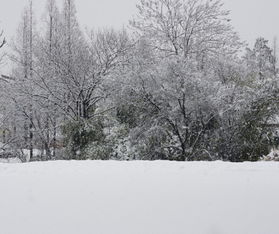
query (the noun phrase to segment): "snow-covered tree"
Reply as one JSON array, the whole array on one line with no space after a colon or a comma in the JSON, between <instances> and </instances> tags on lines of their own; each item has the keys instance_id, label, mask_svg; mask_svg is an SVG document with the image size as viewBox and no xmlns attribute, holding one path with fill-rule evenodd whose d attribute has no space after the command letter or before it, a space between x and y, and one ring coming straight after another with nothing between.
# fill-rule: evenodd
<instances>
[{"instance_id":1,"label":"snow-covered tree","mask_svg":"<svg viewBox=\"0 0 279 234\"><path fill-rule=\"evenodd\" d=\"M276 58L272 49L268 46L268 41L263 38L258 38L255 43L253 49L248 48L246 49L246 53L244 57L244 61L246 62L248 70L249 69L250 70L256 80L257 79L263 81L267 79L272 79L277 76L278 72L278 71L276 67Z\"/></svg>"},{"instance_id":2,"label":"snow-covered tree","mask_svg":"<svg viewBox=\"0 0 279 234\"><path fill-rule=\"evenodd\" d=\"M198 57L201 61L205 59L205 56L227 53L235 53L238 49L240 45L238 35L234 32L230 23L229 12L223 9L223 3L218 0L211 1L205 0L145 0L141 0L137 6L139 14L131 23L134 28L138 29L139 34L149 37L152 47L164 53L163 56L168 55L179 55L185 57Z\"/></svg>"},{"instance_id":3,"label":"snow-covered tree","mask_svg":"<svg viewBox=\"0 0 279 234\"><path fill-rule=\"evenodd\" d=\"M221 1L202 1L192 0L188 1L172 0L143 1L138 5L139 17L132 21L132 25L140 36L134 58L125 77L130 76L124 93L130 95L128 103L135 108L137 123L131 133L141 149L141 157L148 159L158 159L193 160L203 156L213 160L215 156L211 154L214 150L210 142L220 125L220 115L224 114L234 107L222 100L233 94L217 73L217 61L233 58L241 44L228 19L228 12L223 10ZM230 75L226 72L225 76Z\"/></svg>"},{"instance_id":4,"label":"snow-covered tree","mask_svg":"<svg viewBox=\"0 0 279 234\"><path fill-rule=\"evenodd\" d=\"M15 52L12 58L16 62L17 66L14 70L13 76L17 79L13 82L13 93L11 94L11 98L18 112L22 117L23 126L20 127L21 133L25 143L21 146L29 149L29 156L28 160L33 158L34 137L33 110L33 92L34 84L33 86L34 70L34 61L33 57L34 53L34 40L35 36L34 29L34 23L32 1L30 1L28 7L25 8L22 18L22 22L19 28L17 42L14 47L15 47Z\"/></svg>"}]
</instances>

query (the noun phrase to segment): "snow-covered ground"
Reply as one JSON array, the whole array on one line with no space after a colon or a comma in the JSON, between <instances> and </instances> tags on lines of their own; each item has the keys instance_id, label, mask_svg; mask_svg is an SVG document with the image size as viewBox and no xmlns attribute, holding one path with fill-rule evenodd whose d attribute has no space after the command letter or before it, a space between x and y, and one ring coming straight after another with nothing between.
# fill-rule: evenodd
<instances>
[{"instance_id":1,"label":"snow-covered ground","mask_svg":"<svg viewBox=\"0 0 279 234\"><path fill-rule=\"evenodd\" d=\"M22 161L18 158L10 158L4 159L0 158L0 163L21 163ZM1 170L0 172L1 174Z\"/></svg>"},{"instance_id":2,"label":"snow-covered ground","mask_svg":"<svg viewBox=\"0 0 279 234\"><path fill-rule=\"evenodd\" d=\"M20 164L0 164L0 234L7 234L279 234L279 228L278 220L279 214L279 164L272 162L248 163L237 164L217 162L210 163L146 162L108 162L92 161L79 162L71 161L59 162Z\"/></svg>"}]
</instances>

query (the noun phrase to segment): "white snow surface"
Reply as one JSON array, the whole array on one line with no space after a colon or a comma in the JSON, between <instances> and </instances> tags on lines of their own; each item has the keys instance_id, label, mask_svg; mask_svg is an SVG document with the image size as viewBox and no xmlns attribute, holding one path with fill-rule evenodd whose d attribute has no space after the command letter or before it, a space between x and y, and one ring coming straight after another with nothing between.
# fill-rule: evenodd
<instances>
[{"instance_id":1,"label":"white snow surface","mask_svg":"<svg viewBox=\"0 0 279 234\"><path fill-rule=\"evenodd\" d=\"M278 220L279 214L279 163L271 162L247 163L236 164L220 162L196 162L190 163L168 162L117 162L85 161L81 162L71 161L59 161L55 162L19 164L6 164L0 163L0 234L7 234L279 234L279 228Z\"/></svg>"}]
</instances>

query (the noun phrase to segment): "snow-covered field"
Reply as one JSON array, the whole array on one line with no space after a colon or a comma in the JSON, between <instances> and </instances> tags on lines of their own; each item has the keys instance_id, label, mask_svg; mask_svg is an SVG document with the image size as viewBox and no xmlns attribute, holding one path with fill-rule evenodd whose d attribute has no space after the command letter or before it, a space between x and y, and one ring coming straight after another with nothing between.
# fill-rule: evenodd
<instances>
[{"instance_id":1,"label":"snow-covered field","mask_svg":"<svg viewBox=\"0 0 279 234\"><path fill-rule=\"evenodd\" d=\"M54 162L22 164L6 164L0 163L0 234L7 234L279 234L279 164L272 162L234 164L218 162L210 163L146 162L90 162L60 161Z\"/></svg>"}]
</instances>

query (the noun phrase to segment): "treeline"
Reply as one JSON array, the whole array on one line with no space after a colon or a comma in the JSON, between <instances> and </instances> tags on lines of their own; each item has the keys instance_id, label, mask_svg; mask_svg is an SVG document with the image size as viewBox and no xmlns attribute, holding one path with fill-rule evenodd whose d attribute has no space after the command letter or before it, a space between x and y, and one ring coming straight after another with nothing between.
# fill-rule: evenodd
<instances>
[{"instance_id":1,"label":"treeline","mask_svg":"<svg viewBox=\"0 0 279 234\"><path fill-rule=\"evenodd\" d=\"M13 52L9 56L13 62L13 69L10 76L3 76L1 82L1 93L2 133L3 143L18 154L25 155L28 148L28 156L24 160L86 159L147 160L176 160L180 161L201 160L256 161L277 145L276 126L278 119L278 77L276 45L271 49L264 38L257 39L254 47L250 49L241 41L231 25L228 11L224 10L222 2L217 0L141 0L138 5L138 14L130 23L129 29L116 30L112 29L94 30L85 32L80 28L76 16L76 9L73 0L65 0L62 10L58 9L54 0L48 0L43 20L37 28L32 6L32 0L24 11L15 42L12 44ZM41 151L40 158L36 154L37 150Z\"/></svg>"}]
</instances>

